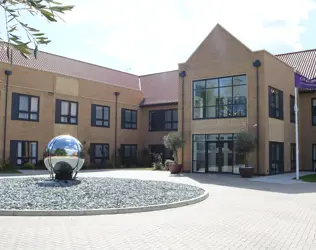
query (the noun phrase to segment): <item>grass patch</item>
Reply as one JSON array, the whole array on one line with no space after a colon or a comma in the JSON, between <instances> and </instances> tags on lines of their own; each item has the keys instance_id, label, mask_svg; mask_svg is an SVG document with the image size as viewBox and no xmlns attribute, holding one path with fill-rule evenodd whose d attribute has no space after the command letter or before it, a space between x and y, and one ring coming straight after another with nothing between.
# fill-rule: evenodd
<instances>
[{"instance_id":1,"label":"grass patch","mask_svg":"<svg viewBox=\"0 0 316 250\"><path fill-rule=\"evenodd\" d=\"M307 182L316 182L316 174L311 174L309 175L302 176L301 175L300 180Z\"/></svg>"},{"instance_id":2,"label":"grass patch","mask_svg":"<svg viewBox=\"0 0 316 250\"><path fill-rule=\"evenodd\" d=\"M153 170L152 166L151 168L139 167L140 168L134 167L132 167L134 168L117 168L120 170L148 170L146 171L151 170Z\"/></svg>"},{"instance_id":3,"label":"grass patch","mask_svg":"<svg viewBox=\"0 0 316 250\"><path fill-rule=\"evenodd\" d=\"M22 173L15 169L2 169L1 171L0 169L0 174L20 174Z\"/></svg>"},{"instance_id":4,"label":"grass patch","mask_svg":"<svg viewBox=\"0 0 316 250\"><path fill-rule=\"evenodd\" d=\"M311 182L316 182L316 174L308 174L310 175L300 176L300 180L304 181L305 182L309 182L313 183ZM295 177L293 177L293 180L297 178Z\"/></svg>"}]
</instances>

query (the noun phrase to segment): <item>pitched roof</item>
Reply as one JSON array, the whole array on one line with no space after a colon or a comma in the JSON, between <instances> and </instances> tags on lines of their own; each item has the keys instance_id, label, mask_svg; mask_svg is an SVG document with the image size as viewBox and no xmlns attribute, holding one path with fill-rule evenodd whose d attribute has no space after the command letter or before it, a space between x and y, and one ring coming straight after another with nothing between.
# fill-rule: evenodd
<instances>
[{"instance_id":1,"label":"pitched roof","mask_svg":"<svg viewBox=\"0 0 316 250\"><path fill-rule=\"evenodd\" d=\"M141 104L142 106L160 104L165 104L178 102L178 70L173 70L175 71L171 71L153 74L141 76L140 75L141 89L144 93L145 99Z\"/></svg>"},{"instance_id":2,"label":"pitched roof","mask_svg":"<svg viewBox=\"0 0 316 250\"><path fill-rule=\"evenodd\" d=\"M278 58L290 66L294 68L301 74L310 79L315 78L316 76L316 49L311 49L313 50L309 50L294 52L289 53L274 55Z\"/></svg>"},{"instance_id":3,"label":"pitched roof","mask_svg":"<svg viewBox=\"0 0 316 250\"><path fill-rule=\"evenodd\" d=\"M139 76L119 71L96 65L65 57L52 54L45 52L39 51L38 55L36 60L33 55L29 55L29 59L24 58L17 50L13 50L13 64L21 66L68 76L104 83L116 85L139 90ZM7 56L6 49L6 44L2 42L0 45L0 62L9 63Z\"/></svg>"}]
</instances>

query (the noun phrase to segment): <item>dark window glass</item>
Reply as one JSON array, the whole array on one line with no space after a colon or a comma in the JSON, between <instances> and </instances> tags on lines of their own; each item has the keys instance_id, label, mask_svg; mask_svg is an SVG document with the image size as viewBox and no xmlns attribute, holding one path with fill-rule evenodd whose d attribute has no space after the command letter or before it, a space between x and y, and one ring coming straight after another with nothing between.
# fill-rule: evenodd
<instances>
[{"instance_id":1,"label":"dark window glass","mask_svg":"<svg viewBox=\"0 0 316 250\"><path fill-rule=\"evenodd\" d=\"M278 142L269 142L269 147L270 147L269 151L270 163L270 174L274 174L283 173L284 171L284 143Z\"/></svg>"},{"instance_id":2,"label":"dark window glass","mask_svg":"<svg viewBox=\"0 0 316 250\"><path fill-rule=\"evenodd\" d=\"M17 165L20 166L24 165L26 163L30 163L35 164L37 163L38 153L38 143L35 141L14 141L14 140L10 142L10 156L12 163Z\"/></svg>"},{"instance_id":3,"label":"dark window glass","mask_svg":"<svg viewBox=\"0 0 316 250\"><path fill-rule=\"evenodd\" d=\"M290 96L290 122L295 123L295 109L294 111L295 103L295 97L291 95Z\"/></svg>"},{"instance_id":4,"label":"dark window glass","mask_svg":"<svg viewBox=\"0 0 316 250\"><path fill-rule=\"evenodd\" d=\"M39 121L39 97L37 96L33 96L15 93L12 93L12 114L11 116L12 120L20 120L35 121Z\"/></svg>"},{"instance_id":5,"label":"dark window glass","mask_svg":"<svg viewBox=\"0 0 316 250\"><path fill-rule=\"evenodd\" d=\"M312 144L312 161L313 167L312 165L313 171L316 171L316 144Z\"/></svg>"},{"instance_id":6,"label":"dark window glass","mask_svg":"<svg viewBox=\"0 0 316 250\"><path fill-rule=\"evenodd\" d=\"M99 105L93 104L91 106L91 126L104 127L110 127L110 108L111 107Z\"/></svg>"},{"instance_id":7,"label":"dark window glass","mask_svg":"<svg viewBox=\"0 0 316 250\"><path fill-rule=\"evenodd\" d=\"M193 119L223 118L228 117L247 117L247 88L246 75L238 76L204 80L194 81L193 84Z\"/></svg>"},{"instance_id":8,"label":"dark window glass","mask_svg":"<svg viewBox=\"0 0 316 250\"><path fill-rule=\"evenodd\" d=\"M178 111L177 109L174 109L170 110L160 110L150 111L149 114L149 130L152 131L161 131L165 130L169 131L178 129Z\"/></svg>"},{"instance_id":9,"label":"dark window glass","mask_svg":"<svg viewBox=\"0 0 316 250\"><path fill-rule=\"evenodd\" d=\"M269 87L269 117L283 120L283 92L279 90Z\"/></svg>"},{"instance_id":10,"label":"dark window glass","mask_svg":"<svg viewBox=\"0 0 316 250\"><path fill-rule=\"evenodd\" d=\"M291 166L291 170L295 170L296 168L296 145L295 143L291 143L290 146L290 150Z\"/></svg>"},{"instance_id":11,"label":"dark window glass","mask_svg":"<svg viewBox=\"0 0 316 250\"><path fill-rule=\"evenodd\" d=\"M122 118L122 122L121 127L125 129L137 129L137 110L122 109L122 113L121 114Z\"/></svg>"},{"instance_id":12,"label":"dark window glass","mask_svg":"<svg viewBox=\"0 0 316 250\"><path fill-rule=\"evenodd\" d=\"M78 124L78 104L77 102L62 100L56 99L56 108L55 119L56 123L71 124Z\"/></svg>"},{"instance_id":13,"label":"dark window glass","mask_svg":"<svg viewBox=\"0 0 316 250\"><path fill-rule=\"evenodd\" d=\"M94 164L105 164L109 158L109 144L93 143L92 142L90 146L92 150L90 161Z\"/></svg>"},{"instance_id":14,"label":"dark window glass","mask_svg":"<svg viewBox=\"0 0 316 250\"><path fill-rule=\"evenodd\" d=\"M315 126L316 124L316 99L312 99L312 125Z\"/></svg>"},{"instance_id":15,"label":"dark window glass","mask_svg":"<svg viewBox=\"0 0 316 250\"><path fill-rule=\"evenodd\" d=\"M133 165L137 163L137 145L135 144L122 144L121 147L122 162L123 164L128 166Z\"/></svg>"}]
</instances>

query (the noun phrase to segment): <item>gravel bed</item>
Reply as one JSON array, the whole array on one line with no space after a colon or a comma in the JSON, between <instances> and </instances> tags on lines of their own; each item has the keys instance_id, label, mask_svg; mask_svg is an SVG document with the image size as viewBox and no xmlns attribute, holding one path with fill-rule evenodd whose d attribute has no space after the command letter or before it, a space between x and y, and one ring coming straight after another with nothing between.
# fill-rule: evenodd
<instances>
[{"instance_id":1,"label":"gravel bed","mask_svg":"<svg viewBox=\"0 0 316 250\"><path fill-rule=\"evenodd\" d=\"M163 204L186 200L197 197L203 194L204 190L194 186L169 182L141 180L135 179L123 179L94 177L78 178L77 180L66 183L63 181L52 181L46 178L38 178L0 178L0 209L31 210L72 210L110 208L117 208L134 207Z\"/></svg>"}]
</instances>

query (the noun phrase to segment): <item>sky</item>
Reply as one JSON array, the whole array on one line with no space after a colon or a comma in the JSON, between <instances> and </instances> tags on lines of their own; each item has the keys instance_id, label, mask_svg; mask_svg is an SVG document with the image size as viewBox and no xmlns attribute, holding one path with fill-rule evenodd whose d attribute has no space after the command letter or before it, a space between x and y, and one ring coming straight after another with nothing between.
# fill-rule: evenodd
<instances>
[{"instance_id":1,"label":"sky","mask_svg":"<svg viewBox=\"0 0 316 250\"><path fill-rule=\"evenodd\" d=\"M265 49L274 54L316 48L316 0L267 0L259 2L252 0L135 0L63 0L65 4L76 5L73 11L62 16L65 22L49 23L42 19L27 15L22 16L22 21L30 24L44 32L52 41L48 46L41 45L40 50L135 74L140 75L177 69L179 63L185 62L218 22L248 47L253 50ZM0 23L3 23L3 14L0 10ZM0 34L2 37L4 28L0 25Z\"/></svg>"}]
</instances>

